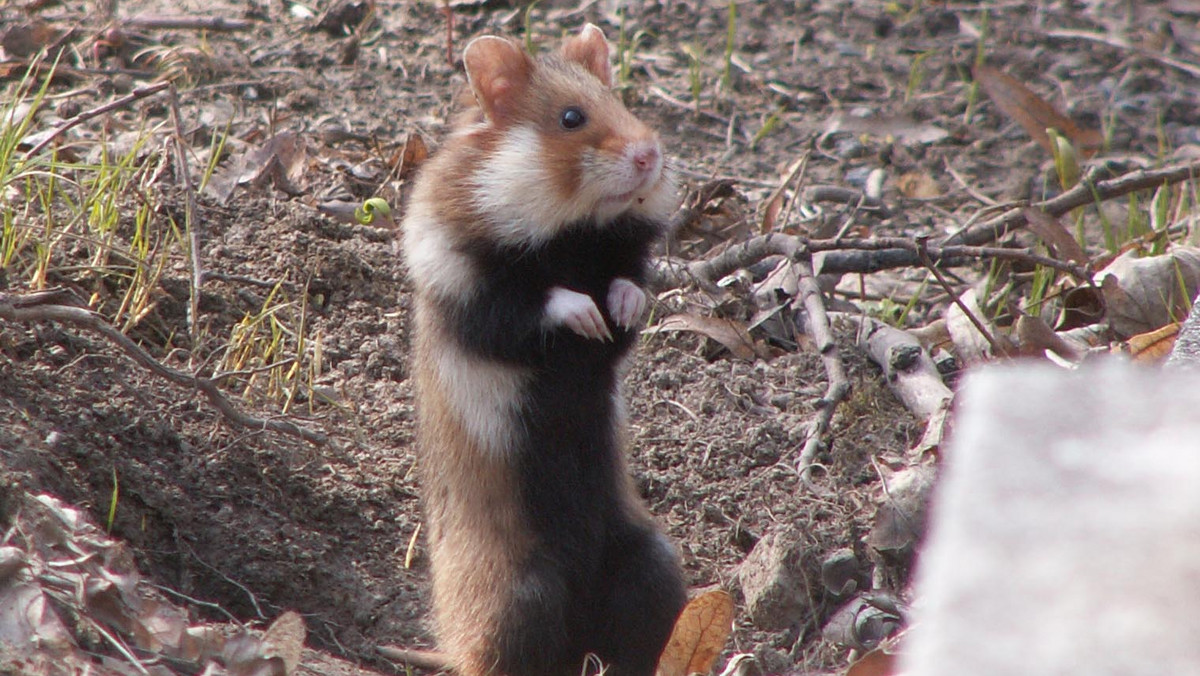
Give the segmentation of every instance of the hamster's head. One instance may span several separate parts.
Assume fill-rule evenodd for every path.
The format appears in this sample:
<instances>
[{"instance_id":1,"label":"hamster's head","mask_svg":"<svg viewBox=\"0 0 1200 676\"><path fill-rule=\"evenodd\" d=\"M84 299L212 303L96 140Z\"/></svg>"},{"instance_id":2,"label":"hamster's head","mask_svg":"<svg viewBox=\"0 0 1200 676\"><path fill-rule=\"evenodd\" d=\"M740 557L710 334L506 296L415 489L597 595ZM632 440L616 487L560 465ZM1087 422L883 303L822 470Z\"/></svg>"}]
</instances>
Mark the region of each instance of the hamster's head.
<instances>
[{"instance_id":1,"label":"hamster's head","mask_svg":"<svg viewBox=\"0 0 1200 676\"><path fill-rule=\"evenodd\" d=\"M600 29L590 24L564 44L560 52L534 60L514 42L496 37L481 37L470 42L463 56L471 89L483 115L464 132L479 150L472 188L474 205L506 241L535 243L553 236L566 226L584 221L601 225L627 212L665 224L678 204L673 176L667 169L658 134L630 113L612 92L608 44Z\"/></svg>"}]
</instances>

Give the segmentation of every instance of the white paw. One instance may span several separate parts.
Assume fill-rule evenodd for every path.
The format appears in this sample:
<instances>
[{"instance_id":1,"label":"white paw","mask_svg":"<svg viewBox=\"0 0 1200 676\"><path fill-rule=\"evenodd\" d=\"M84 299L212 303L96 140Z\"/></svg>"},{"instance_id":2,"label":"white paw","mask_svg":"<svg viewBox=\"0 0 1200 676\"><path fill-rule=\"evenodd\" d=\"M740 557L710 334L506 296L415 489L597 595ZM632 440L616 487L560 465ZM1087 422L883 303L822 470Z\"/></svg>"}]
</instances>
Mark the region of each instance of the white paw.
<instances>
[{"instance_id":1,"label":"white paw","mask_svg":"<svg viewBox=\"0 0 1200 676\"><path fill-rule=\"evenodd\" d=\"M544 310L545 314L544 323L547 327L565 326L578 334L587 338L599 340L611 340L612 336L600 311L590 296L560 287L554 287L550 291Z\"/></svg>"},{"instance_id":2,"label":"white paw","mask_svg":"<svg viewBox=\"0 0 1200 676\"><path fill-rule=\"evenodd\" d=\"M647 302L645 292L633 282L625 278L615 278L611 284L607 296L607 303L609 311L615 323L624 328L633 328L644 312Z\"/></svg>"}]
</instances>

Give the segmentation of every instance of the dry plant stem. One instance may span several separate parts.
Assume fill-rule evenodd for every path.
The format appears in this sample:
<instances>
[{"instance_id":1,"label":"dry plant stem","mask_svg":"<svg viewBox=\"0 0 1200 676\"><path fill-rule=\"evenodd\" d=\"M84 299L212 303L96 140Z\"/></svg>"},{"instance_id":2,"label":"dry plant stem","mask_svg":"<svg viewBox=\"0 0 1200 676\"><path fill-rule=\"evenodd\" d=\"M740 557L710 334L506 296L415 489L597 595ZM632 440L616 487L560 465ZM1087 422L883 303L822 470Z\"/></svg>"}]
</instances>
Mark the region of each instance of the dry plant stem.
<instances>
[{"instance_id":1,"label":"dry plant stem","mask_svg":"<svg viewBox=\"0 0 1200 676\"><path fill-rule=\"evenodd\" d=\"M945 385L932 359L916 338L907 332L894 328L874 319L846 314L840 316L858 324L856 341L865 351L884 371L886 382L907 409L923 421L927 421L944 408L953 396L951 390Z\"/></svg>"},{"instance_id":2,"label":"dry plant stem","mask_svg":"<svg viewBox=\"0 0 1200 676\"><path fill-rule=\"evenodd\" d=\"M892 268L922 265L916 242L908 238L828 239L806 240L800 237L772 233L755 237L728 248L712 258L688 263L684 265L660 264L653 273L650 286L658 290L681 287L693 282L710 289L717 280L737 270L752 265L769 256L780 255L793 258L802 248L814 253L827 253L822 262L820 274L870 273ZM1087 267L1052 258L1024 249L954 245L950 246L926 246L928 257L943 266L968 264L976 260L1001 259L1046 266L1069 274L1090 284L1092 274Z\"/></svg>"},{"instance_id":3,"label":"dry plant stem","mask_svg":"<svg viewBox=\"0 0 1200 676\"><path fill-rule=\"evenodd\" d=\"M797 462L797 470L805 484L809 484L809 474L816 455L828 430L837 406L849 396L851 389L850 383L836 344L821 292L817 284L809 255L806 251L795 259L795 264L798 275L798 289L801 302L807 314L806 328L813 340L822 359L828 380L827 389L820 403L821 409L814 421Z\"/></svg>"},{"instance_id":4,"label":"dry plant stem","mask_svg":"<svg viewBox=\"0 0 1200 676\"><path fill-rule=\"evenodd\" d=\"M137 88L127 95L103 105L80 113L69 119L44 138L23 156L26 161L35 156L47 147L59 136L69 130L91 119L109 112L126 106L135 101L159 93L172 85L168 82L162 82Z\"/></svg>"},{"instance_id":5,"label":"dry plant stem","mask_svg":"<svg viewBox=\"0 0 1200 676\"><path fill-rule=\"evenodd\" d=\"M201 30L217 32L232 32L248 30L257 24L248 20L232 19L221 17L202 17L145 15L134 17L121 21L123 26L147 30Z\"/></svg>"},{"instance_id":6,"label":"dry plant stem","mask_svg":"<svg viewBox=\"0 0 1200 676\"><path fill-rule=\"evenodd\" d=\"M415 668L433 671L442 671L449 670L452 665L447 655L441 652L400 648L395 646L378 646L377 650L379 654L387 659L396 661Z\"/></svg>"},{"instance_id":7,"label":"dry plant stem","mask_svg":"<svg viewBox=\"0 0 1200 676\"><path fill-rule=\"evenodd\" d=\"M919 236L916 240L919 256L926 267L934 276L943 289L980 333L986 339L992 350L992 354L999 356L1008 352L997 341L985 325L962 300L959 293L955 291L929 256L927 249L927 239Z\"/></svg>"},{"instance_id":8,"label":"dry plant stem","mask_svg":"<svg viewBox=\"0 0 1200 676\"><path fill-rule=\"evenodd\" d=\"M189 302L187 319L190 337L193 345L197 344L199 337L199 315L198 305L201 287L204 280L203 268L200 261L200 245L197 222L195 218L196 206L195 191L188 170L186 145L183 136L177 89L171 86L169 98L172 121L174 128L172 139L175 152L177 177L183 184L185 195L185 229L188 234L192 274L189 292Z\"/></svg>"},{"instance_id":9,"label":"dry plant stem","mask_svg":"<svg viewBox=\"0 0 1200 676\"><path fill-rule=\"evenodd\" d=\"M994 241L1026 224L1026 219L1021 207L1028 206L1042 210L1054 217L1059 217L1078 207L1108 200L1142 190L1147 190L1196 178L1200 173L1200 162L1191 162L1152 170L1137 170L1112 179L1093 181L1086 178L1069 190L1051 199L1027 205L1019 205L994 218L956 233L943 240L943 246L954 244L979 245Z\"/></svg>"},{"instance_id":10,"label":"dry plant stem","mask_svg":"<svg viewBox=\"0 0 1200 676\"><path fill-rule=\"evenodd\" d=\"M1126 40L1107 35L1084 30L1053 30L1046 32L1047 37L1062 39L1080 39L1107 45L1117 49L1126 50L1134 53L1143 58L1150 59L1182 71L1194 77L1200 77L1200 65L1183 60L1173 58L1158 51L1133 45Z\"/></svg>"},{"instance_id":11,"label":"dry plant stem","mask_svg":"<svg viewBox=\"0 0 1200 676\"><path fill-rule=\"evenodd\" d=\"M769 256L780 255L792 258L800 251L802 240L796 237L776 234L769 234L756 237L728 248L713 258L692 262L681 267L659 268L651 284L660 289L681 287L694 280L704 287L711 287L719 279L737 270L755 263Z\"/></svg>"},{"instance_id":12,"label":"dry plant stem","mask_svg":"<svg viewBox=\"0 0 1200 676\"><path fill-rule=\"evenodd\" d=\"M983 260L994 259L1009 260L1048 267L1069 274L1082 281L1091 282L1091 271L1085 266L1045 256L1026 249L957 245L933 246L926 244L924 250L931 259L945 266L955 259ZM907 267L923 264L919 247L914 239L897 237L877 237L864 239L844 239L810 240L805 244L812 252L835 252L840 253L860 251L865 252L907 252L915 261L903 263L896 261L888 267ZM853 256L847 256L839 260L831 260L828 256L823 262L821 273L866 273L878 271L885 268L878 267L879 260L865 258L857 262Z\"/></svg>"},{"instance_id":13,"label":"dry plant stem","mask_svg":"<svg viewBox=\"0 0 1200 676\"><path fill-rule=\"evenodd\" d=\"M317 445L324 445L328 440L324 434L303 428L287 421L279 420L263 420L244 413L222 394L215 382L210 379L189 374L169 367L158 361L132 340L107 323L98 315L84 308L40 302L37 295L28 297L0 294L0 319L11 321L26 322L51 320L83 328L99 334L119 347L135 361L158 376L182 386L199 390L224 417L235 425L252 430L267 430L298 437Z\"/></svg>"}]
</instances>

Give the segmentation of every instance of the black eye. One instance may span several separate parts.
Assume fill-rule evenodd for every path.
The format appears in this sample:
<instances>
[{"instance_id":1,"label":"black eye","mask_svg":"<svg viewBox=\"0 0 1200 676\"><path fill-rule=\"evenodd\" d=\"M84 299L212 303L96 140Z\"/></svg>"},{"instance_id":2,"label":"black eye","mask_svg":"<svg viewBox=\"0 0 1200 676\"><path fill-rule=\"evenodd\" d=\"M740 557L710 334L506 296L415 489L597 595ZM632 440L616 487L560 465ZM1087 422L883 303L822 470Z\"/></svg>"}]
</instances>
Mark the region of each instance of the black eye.
<instances>
[{"instance_id":1,"label":"black eye","mask_svg":"<svg viewBox=\"0 0 1200 676\"><path fill-rule=\"evenodd\" d=\"M582 109L575 106L565 108L561 114L560 119L560 123L563 128L567 130L575 130L583 127L586 123L587 119Z\"/></svg>"}]
</instances>

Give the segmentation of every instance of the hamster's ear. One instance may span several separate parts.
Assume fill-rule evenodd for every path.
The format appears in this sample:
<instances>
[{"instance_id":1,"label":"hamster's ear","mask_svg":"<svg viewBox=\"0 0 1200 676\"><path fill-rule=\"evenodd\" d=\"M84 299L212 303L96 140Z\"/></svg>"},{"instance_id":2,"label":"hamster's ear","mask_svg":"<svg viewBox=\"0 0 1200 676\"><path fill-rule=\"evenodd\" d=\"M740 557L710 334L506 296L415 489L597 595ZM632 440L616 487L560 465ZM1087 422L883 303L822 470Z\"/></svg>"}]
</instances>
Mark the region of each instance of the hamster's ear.
<instances>
[{"instance_id":1,"label":"hamster's ear","mask_svg":"<svg viewBox=\"0 0 1200 676\"><path fill-rule=\"evenodd\" d=\"M494 123L504 123L515 114L519 100L529 85L532 74L533 62L516 44L509 40L493 36L484 36L473 39L466 47L463 57L470 88L487 118Z\"/></svg>"},{"instance_id":2,"label":"hamster's ear","mask_svg":"<svg viewBox=\"0 0 1200 676\"><path fill-rule=\"evenodd\" d=\"M597 78L606 87L612 87L612 81L608 43L601 29L590 23L583 28L579 34L568 39L562 47L562 55L566 60L578 63Z\"/></svg>"}]
</instances>

